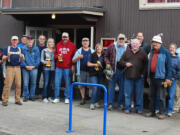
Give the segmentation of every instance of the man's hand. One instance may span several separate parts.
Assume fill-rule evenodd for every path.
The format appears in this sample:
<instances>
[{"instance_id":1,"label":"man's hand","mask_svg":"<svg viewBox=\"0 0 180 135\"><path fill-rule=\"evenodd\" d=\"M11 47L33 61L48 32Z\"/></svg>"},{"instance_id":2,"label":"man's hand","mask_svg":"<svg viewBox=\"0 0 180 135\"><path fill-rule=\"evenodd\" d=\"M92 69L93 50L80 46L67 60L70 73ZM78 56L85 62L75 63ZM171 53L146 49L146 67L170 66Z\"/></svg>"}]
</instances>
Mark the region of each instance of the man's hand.
<instances>
[{"instance_id":1,"label":"man's hand","mask_svg":"<svg viewBox=\"0 0 180 135\"><path fill-rule=\"evenodd\" d=\"M32 66L26 66L25 68L30 71L32 70L31 67Z\"/></svg>"},{"instance_id":2,"label":"man's hand","mask_svg":"<svg viewBox=\"0 0 180 135\"><path fill-rule=\"evenodd\" d=\"M0 60L0 64L4 63L3 62L3 60Z\"/></svg>"},{"instance_id":3,"label":"man's hand","mask_svg":"<svg viewBox=\"0 0 180 135\"><path fill-rule=\"evenodd\" d=\"M46 61L46 64L51 64L51 61Z\"/></svg>"},{"instance_id":4,"label":"man's hand","mask_svg":"<svg viewBox=\"0 0 180 135\"><path fill-rule=\"evenodd\" d=\"M108 71L111 67L111 65L110 64L106 64L106 69L108 69Z\"/></svg>"},{"instance_id":5,"label":"man's hand","mask_svg":"<svg viewBox=\"0 0 180 135\"><path fill-rule=\"evenodd\" d=\"M2 58L2 60L3 62L7 60L8 58L9 57L4 55Z\"/></svg>"},{"instance_id":6,"label":"man's hand","mask_svg":"<svg viewBox=\"0 0 180 135\"><path fill-rule=\"evenodd\" d=\"M24 61L25 59L24 54L21 54L19 55L21 60Z\"/></svg>"},{"instance_id":7,"label":"man's hand","mask_svg":"<svg viewBox=\"0 0 180 135\"><path fill-rule=\"evenodd\" d=\"M75 71L75 67L76 66L72 65L71 69L72 71L72 75Z\"/></svg>"},{"instance_id":8,"label":"man's hand","mask_svg":"<svg viewBox=\"0 0 180 135\"><path fill-rule=\"evenodd\" d=\"M147 81L147 82L150 86L150 78L148 76Z\"/></svg>"},{"instance_id":9,"label":"man's hand","mask_svg":"<svg viewBox=\"0 0 180 135\"><path fill-rule=\"evenodd\" d=\"M126 63L126 67L131 67L132 65L132 63L128 62Z\"/></svg>"},{"instance_id":10,"label":"man's hand","mask_svg":"<svg viewBox=\"0 0 180 135\"><path fill-rule=\"evenodd\" d=\"M96 67L98 67L101 66L97 63L93 65Z\"/></svg>"},{"instance_id":11,"label":"man's hand","mask_svg":"<svg viewBox=\"0 0 180 135\"><path fill-rule=\"evenodd\" d=\"M10 58L11 54L12 53L8 53L7 57Z\"/></svg>"},{"instance_id":12,"label":"man's hand","mask_svg":"<svg viewBox=\"0 0 180 135\"><path fill-rule=\"evenodd\" d=\"M36 67L34 66L26 66L26 69L30 71Z\"/></svg>"},{"instance_id":13,"label":"man's hand","mask_svg":"<svg viewBox=\"0 0 180 135\"><path fill-rule=\"evenodd\" d=\"M83 57L83 55L81 54L77 57L80 59L84 58Z\"/></svg>"}]
</instances>

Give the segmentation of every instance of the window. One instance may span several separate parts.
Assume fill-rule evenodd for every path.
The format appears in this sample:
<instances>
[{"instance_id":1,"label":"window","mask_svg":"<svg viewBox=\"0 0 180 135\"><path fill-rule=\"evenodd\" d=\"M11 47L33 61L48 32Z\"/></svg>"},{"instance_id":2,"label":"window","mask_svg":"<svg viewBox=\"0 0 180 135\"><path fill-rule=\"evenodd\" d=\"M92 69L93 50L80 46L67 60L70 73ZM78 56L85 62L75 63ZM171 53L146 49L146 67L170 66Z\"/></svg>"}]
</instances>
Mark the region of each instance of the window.
<instances>
[{"instance_id":1,"label":"window","mask_svg":"<svg viewBox=\"0 0 180 135\"><path fill-rule=\"evenodd\" d=\"M148 0L148 3L169 3L176 2L180 2L180 0Z\"/></svg>"},{"instance_id":2,"label":"window","mask_svg":"<svg viewBox=\"0 0 180 135\"><path fill-rule=\"evenodd\" d=\"M180 0L139 0L139 8L140 10L144 10L159 9L180 9Z\"/></svg>"},{"instance_id":3,"label":"window","mask_svg":"<svg viewBox=\"0 0 180 135\"><path fill-rule=\"evenodd\" d=\"M11 8L11 6L12 0L1 0L2 3L1 4L2 8Z\"/></svg>"},{"instance_id":4,"label":"window","mask_svg":"<svg viewBox=\"0 0 180 135\"><path fill-rule=\"evenodd\" d=\"M41 35L45 35L45 36L47 39L51 37L52 37L52 29L51 28L47 28L33 27L28 27L27 25L26 30L26 35L30 35L35 38L35 43L37 46L38 42L38 37Z\"/></svg>"}]
</instances>

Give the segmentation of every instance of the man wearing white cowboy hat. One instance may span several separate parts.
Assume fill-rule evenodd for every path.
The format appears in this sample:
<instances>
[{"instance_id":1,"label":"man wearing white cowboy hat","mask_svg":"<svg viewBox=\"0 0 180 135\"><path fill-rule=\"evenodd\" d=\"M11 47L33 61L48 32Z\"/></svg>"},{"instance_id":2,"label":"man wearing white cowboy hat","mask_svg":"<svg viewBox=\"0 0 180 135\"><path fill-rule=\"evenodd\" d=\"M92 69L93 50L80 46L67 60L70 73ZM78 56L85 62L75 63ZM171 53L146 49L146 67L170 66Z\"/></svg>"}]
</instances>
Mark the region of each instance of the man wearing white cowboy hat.
<instances>
[{"instance_id":1,"label":"man wearing white cowboy hat","mask_svg":"<svg viewBox=\"0 0 180 135\"><path fill-rule=\"evenodd\" d=\"M152 49L150 52L149 60L148 65L148 78L147 80L149 84L150 82L150 112L146 114L147 117L151 117L155 115L156 98L159 97L159 108L160 114L158 117L159 119L163 119L166 117L165 112L166 112L165 99L166 98L165 93L166 91L162 84L163 82L167 82L165 83L170 84L170 80L172 75L171 70L171 56L168 50L164 48L164 47L162 44L162 40L160 35L157 35L152 38L152 44L151 42L152 48Z\"/></svg>"}]
</instances>

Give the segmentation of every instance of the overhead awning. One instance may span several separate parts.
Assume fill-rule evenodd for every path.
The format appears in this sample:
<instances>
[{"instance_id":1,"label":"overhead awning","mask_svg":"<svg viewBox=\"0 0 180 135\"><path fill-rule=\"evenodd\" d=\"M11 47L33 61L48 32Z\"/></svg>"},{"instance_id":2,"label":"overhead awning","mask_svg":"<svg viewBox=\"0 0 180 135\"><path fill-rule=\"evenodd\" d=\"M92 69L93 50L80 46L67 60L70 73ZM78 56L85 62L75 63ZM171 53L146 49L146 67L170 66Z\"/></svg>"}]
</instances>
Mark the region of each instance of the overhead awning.
<instances>
[{"instance_id":1,"label":"overhead awning","mask_svg":"<svg viewBox=\"0 0 180 135\"><path fill-rule=\"evenodd\" d=\"M11 15L20 14L18 15L23 14L21 15L26 14L53 14L51 13L60 14L84 14L98 16L104 16L105 9L99 8L77 7L63 7L59 8L4 8L0 9L2 14L6 14Z\"/></svg>"}]
</instances>

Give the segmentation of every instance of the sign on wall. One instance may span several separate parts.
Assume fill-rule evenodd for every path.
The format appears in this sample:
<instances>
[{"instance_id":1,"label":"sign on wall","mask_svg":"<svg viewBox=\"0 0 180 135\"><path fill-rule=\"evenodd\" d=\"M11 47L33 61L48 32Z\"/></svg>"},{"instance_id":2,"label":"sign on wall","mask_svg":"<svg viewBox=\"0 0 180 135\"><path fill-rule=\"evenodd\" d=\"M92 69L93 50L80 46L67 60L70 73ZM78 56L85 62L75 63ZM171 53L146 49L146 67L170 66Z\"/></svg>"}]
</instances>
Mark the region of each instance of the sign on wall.
<instances>
[{"instance_id":1,"label":"sign on wall","mask_svg":"<svg viewBox=\"0 0 180 135\"><path fill-rule=\"evenodd\" d=\"M101 44L103 45L104 49L107 49L109 46L110 45L114 42L115 42L115 38L101 38Z\"/></svg>"}]
</instances>

